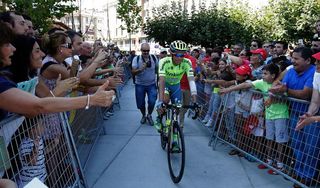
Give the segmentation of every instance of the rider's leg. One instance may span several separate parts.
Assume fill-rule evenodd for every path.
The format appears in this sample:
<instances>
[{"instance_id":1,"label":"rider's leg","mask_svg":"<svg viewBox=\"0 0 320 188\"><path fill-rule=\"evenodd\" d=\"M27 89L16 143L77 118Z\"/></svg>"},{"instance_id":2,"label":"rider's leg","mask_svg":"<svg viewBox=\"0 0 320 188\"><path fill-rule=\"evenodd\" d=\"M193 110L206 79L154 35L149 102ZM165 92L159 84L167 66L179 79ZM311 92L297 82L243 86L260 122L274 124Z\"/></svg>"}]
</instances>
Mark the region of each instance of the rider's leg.
<instances>
[{"instance_id":1,"label":"rider's leg","mask_svg":"<svg viewBox=\"0 0 320 188\"><path fill-rule=\"evenodd\" d=\"M181 104L182 100L182 94L180 86L180 82L179 84L173 85L169 85L167 86L166 84L166 86L168 89L169 90L171 103L173 104L177 102L180 102Z\"/></svg>"},{"instance_id":2,"label":"rider's leg","mask_svg":"<svg viewBox=\"0 0 320 188\"><path fill-rule=\"evenodd\" d=\"M182 104L185 105L189 105L191 100L191 94L189 90L182 90ZM179 118L180 126L183 127L184 125L184 120L185 114L187 111L187 109L186 108L182 108L180 111Z\"/></svg>"}]
</instances>

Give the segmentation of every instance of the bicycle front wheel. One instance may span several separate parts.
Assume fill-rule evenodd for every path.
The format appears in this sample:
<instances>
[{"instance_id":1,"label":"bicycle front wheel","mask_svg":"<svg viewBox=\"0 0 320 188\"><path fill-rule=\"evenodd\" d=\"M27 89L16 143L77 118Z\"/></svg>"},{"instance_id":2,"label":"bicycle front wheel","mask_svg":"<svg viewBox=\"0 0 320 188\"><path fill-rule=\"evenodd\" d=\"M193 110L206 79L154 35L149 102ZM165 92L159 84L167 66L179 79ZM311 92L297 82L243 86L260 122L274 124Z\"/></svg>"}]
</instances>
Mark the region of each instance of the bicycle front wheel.
<instances>
[{"instance_id":1,"label":"bicycle front wheel","mask_svg":"<svg viewBox=\"0 0 320 188\"><path fill-rule=\"evenodd\" d=\"M163 125L161 128L160 135L161 147L164 151L165 149L167 144L168 138L167 140L167 135L165 129L166 129Z\"/></svg>"},{"instance_id":2,"label":"bicycle front wheel","mask_svg":"<svg viewBox=\"0 0 320 188\"><path fill-rule=\"evenodd\" d=\"M184 136L182 131L177 121L173 122L171 130L168 136L167 153L168 165L171 178L174 183L179 183L181 180L183 176L185 164L185 149Z\"/></svg>"}]
</instances>

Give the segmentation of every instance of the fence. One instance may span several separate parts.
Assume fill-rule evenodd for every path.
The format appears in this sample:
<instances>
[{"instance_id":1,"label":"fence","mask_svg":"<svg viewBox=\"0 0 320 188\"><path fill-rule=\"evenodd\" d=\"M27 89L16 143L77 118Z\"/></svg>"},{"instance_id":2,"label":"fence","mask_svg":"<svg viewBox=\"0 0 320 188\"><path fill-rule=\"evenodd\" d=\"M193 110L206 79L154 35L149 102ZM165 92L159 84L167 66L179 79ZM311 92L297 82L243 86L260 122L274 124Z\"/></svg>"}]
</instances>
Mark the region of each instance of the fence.
<instances>
[{"instance_id":1,"label":"fence","mask_svg":"<svg viewBox=\"0 0 320 188\"><path fill-rule=\"evenodd\" d=\"M1 130L0 136L1 158L0 167L2 178L10 179L17 183L18 187L23 187L33 179L36 177L50 188L79 187L87 187L82 171L77 153L72 138L72 136L65 113L58 113L56 117L60 118L59 122L59 126L52 126L49 122L50 118L49 115L40 115L34 118L26 118L18 116L13 116L5 120L0 122Z\"/></svg>"},{"instance_id":2,"label":"fence","mask_svg":"<svg viewBox=\"0 0 320 188\"><path fill-rule=\"evenodd\" d=\"M320 123L315 123L308 126L301 130L294 130L299 119L308 109L309 102L291 98L274 96L266 96L259 92L249 90L245 95L238 92L232 92L225 96L213 95L213 97L219 97L221 102L213 110L211 116L213 120L209 129L213 132L209 143L214 149L218 141L225 143L231 146L234 150L228 154L243 156L250 161L262 163L257 167L263 169L268 168L270 174L281 174L287 179L303 187L314 186L319 186L320 182L319 169L320 165L319 161L320 157ZM204 109L204 115L210 107L206 109Z\"/></svg>"},{"instance_id":3,"label":"fence","mask_svg":"<svg viewBox=\"0 0 320 188\"><path fill-rule=\"evenodd\" d=\"M128 81L130 78L131 73L127 63L123 60L119 60L116 65L116 67L123 67L123 74L118 76L120 76L124 84L118 86L115 91L116 97L114 101L112 106L107 108L96 107L92 107L88 110L81 109L70 112L69 119L71 126L74 141L78 152L80 157L80 161L82 166L85 171L86 169L86 165L89 159L93 149L98 139L101 134L105 134L104 127L105 120L112 116L115 108L120 108L120 103L121 91L123 87Z\"/></svg>"}]
</instances>

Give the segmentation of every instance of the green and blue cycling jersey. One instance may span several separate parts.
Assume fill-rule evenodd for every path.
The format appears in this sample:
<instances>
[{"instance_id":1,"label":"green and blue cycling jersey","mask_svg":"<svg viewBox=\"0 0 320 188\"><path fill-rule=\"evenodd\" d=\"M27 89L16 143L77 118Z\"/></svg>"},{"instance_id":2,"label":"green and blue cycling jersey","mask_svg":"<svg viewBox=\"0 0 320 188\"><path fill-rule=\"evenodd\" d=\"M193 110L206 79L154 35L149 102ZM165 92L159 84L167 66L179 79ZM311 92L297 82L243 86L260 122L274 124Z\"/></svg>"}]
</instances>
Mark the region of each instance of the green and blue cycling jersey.
<instances>
[{"instance_id":1,"label":"green and blue cycling jersey","mask_svg":"<svg viewBox=\"0 0 320 188\"><path fill-rule=\"evenodd\" d=\"M159 61L159 68L158 72L160 77L163 76L165 81L165 87L169 90L171 102L174 103L176 100L181 101L181 96L180 81L184 74L186 73L187 77L193 77L193 70L191 65L191 61L189 59L183 58L183 59L180 64L176 65L172 62L172 57L165 57Z\"/></svg>"}]
</instances>

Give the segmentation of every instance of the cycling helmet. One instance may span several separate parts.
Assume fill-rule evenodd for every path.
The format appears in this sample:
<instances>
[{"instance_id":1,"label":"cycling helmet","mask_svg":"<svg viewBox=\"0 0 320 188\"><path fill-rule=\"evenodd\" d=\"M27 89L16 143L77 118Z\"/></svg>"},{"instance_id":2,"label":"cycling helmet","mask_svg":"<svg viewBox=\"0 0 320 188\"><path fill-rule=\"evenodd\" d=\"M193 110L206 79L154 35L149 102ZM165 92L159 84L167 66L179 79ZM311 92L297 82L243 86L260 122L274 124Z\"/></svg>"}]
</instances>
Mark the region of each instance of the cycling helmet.
<instances>
[{"instance_id":1,"label":"cycling helmet","mask_svg":"<svg viewBox=\"0 0 320 188\"><path fill-rule=\"evenodd\" d=\"M171 52L182 51L184 52L188 50L187 44L184 42L180 40L175 40L177 41L173 41L170 45L169 47Z\"/></svg>"}]
</instances>

